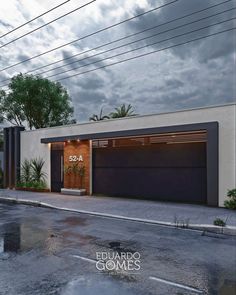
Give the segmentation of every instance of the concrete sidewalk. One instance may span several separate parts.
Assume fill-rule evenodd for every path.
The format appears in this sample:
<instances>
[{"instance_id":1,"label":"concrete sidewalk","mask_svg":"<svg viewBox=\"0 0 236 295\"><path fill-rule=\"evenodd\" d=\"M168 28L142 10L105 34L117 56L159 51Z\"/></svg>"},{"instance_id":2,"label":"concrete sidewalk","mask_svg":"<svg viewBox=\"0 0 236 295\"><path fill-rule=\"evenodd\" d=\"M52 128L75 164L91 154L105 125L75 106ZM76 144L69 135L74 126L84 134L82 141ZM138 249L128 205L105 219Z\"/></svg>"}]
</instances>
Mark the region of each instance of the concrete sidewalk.
<instances>
[{"instance_id":1,"label":"concrete sidewalk","mask_svg":"<svg viewBox=\"0 0 236 295\"><path fill-rule=\"evenodd\" d=\"M103 197L97 197L83 196L83 197L64 195L52 193L37 193L0 189L0 200L16 201L20 203L25 203L35 205L39 205L76 212L114 218L124 219L163 225L172 226L188 227L188 228L205 230L204 229L217 231L221 232L222 228L213 226L213 222L217 217L227 221L227 225L224 229L224 233L236 233L236 213L235 211L222 208L215 208L197 205L180 204L163 202L159 202L140 200Z\"/></svg>"}]
</instances>

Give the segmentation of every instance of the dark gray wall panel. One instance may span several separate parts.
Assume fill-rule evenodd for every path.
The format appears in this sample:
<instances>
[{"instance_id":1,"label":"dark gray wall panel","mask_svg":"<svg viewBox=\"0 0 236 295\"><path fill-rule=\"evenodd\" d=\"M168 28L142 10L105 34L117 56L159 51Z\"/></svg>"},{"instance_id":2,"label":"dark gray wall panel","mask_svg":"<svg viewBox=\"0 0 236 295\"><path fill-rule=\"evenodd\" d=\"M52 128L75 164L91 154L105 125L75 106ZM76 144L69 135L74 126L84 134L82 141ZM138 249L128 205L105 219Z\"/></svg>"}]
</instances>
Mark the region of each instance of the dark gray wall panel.
<instances>
[{"instance_id":1,"label":"dark gray wall panel","mask_svg":"<svg viewBox=\"0 0 236 295\"><path fill-rule=\"evenodd\" d=\"M194 203L207 203L207 197L206 155L206 143L200 143L186 144L175 144L173 145L159 144L149 147L131 147L96 149L93 150L93 189L94 193L114 196L141 197L149 199Z\"/></svg>"},{"instance_id":2,"label":"dark gray wall panel","mask_svg":"<svg viewBox=\"0 0 236 295\"><path fill-rule=\"evenodd\" d=\"M9 128L4 128L4 186L6 189L9 185L9 146Z\"/></svg>"},{"instance_id":3,"label":"dark gray wall panel","mask_svg":"<svg viewBox=\"0 0 236 295\"><path fill-rule=\"evenodd\" d=\"M14 126L16 127L12 127L4 128L4 187L9 188L13 188L15 187L20 175L20 132L24 130L24 127L18 126Z\"/></svg>"},{"instance_id":4,"label":"dark gray wall panel","mask_svg":"<svg viewBox=\"0 0 236 295\"><path fill-rule=\"evenodd\" d=\"M168 201L205 204L207 199L206 194L206 168L194 168L196 169L188 168L125 168L127 169L119 168L114 169L112 168L96 168L96 173L94 173L94 193L113 196L128 197L137 197L156 200L164 200Z\"/></svg>"},{"instance_id":5,"label":"dark gray wall panel","mask_svg":"<svg viewBox=\"0 0 236 295\"><path fill-rule=\"evenodd\" d=\"M62 169L63 169L62 165L63 161L63 154L64 154L63 150L57 149L59 150L55 149L55 150L51 148L51 191L54 192L61 192L61 188L63 188L63 176L62 178L63 173Z\"/></svg>"},{"instance_id":6,"label":"dark gray wall panel","mask_svg":"<svg viewBox=\"0 0 236 295\"><path fill-rule=\"evenodd\" d=\"M186 143L184 144L157 144L149 146L131 147L105 148L97 149L94 153L93 163L95 167L141 167L206 167L206 143Z\"/></svg>"}]
</instances>

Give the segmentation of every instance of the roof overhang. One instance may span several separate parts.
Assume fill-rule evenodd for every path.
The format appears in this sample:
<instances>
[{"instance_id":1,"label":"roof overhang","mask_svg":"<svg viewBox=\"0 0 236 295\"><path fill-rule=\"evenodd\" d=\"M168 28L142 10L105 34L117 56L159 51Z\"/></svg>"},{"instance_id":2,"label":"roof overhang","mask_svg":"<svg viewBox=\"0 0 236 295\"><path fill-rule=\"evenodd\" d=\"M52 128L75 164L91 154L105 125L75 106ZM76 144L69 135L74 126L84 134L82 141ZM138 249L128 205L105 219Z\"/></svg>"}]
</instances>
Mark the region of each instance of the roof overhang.
<instances>
[{"instance_id":1,"label":"roof overhang","mask_svg":"<svg viewBox=\"0 0 236 295\"><path fill-rule=\"evenodd\" d=\"M199 123L193 124L179 125L159 127L149 128L137 129L117 131L105 132L85 134L54 137L42 138L40 142L44 144L62 142L77 140L93 140L110 138L121 137L137 136L157 134L163 133L192 131L207 130L214 128L218 128L218 122L208 122L204 123Z\"/></svg>"}]
</instances>

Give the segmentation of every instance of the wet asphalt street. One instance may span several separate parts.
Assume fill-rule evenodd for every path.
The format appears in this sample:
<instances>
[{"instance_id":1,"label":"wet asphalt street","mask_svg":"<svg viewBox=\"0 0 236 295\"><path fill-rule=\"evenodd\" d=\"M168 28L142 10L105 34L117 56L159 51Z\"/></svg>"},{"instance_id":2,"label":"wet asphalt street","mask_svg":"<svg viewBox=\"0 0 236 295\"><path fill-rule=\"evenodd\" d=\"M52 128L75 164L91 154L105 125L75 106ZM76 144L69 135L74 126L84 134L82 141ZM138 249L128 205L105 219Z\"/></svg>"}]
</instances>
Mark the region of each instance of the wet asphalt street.
<instances>
[{"instance_id":1,"label":"wet asphalt street","mask_svg":"<svg viewBox=\"0 0 236 295\"><path fill-rule=\"evenodd\" d=\"M202 236L202 232L164 227L127 221L116 220L42 208L37 208L28 206L0 204L0 295L47 295L51 294L72 295L119 295L133 295L166 294L170 295L203 294L236 295L236 290L236 238L209 234ZM96 254L101 252L110 253L140 253L140 270L136 271L104 271L96 269Z\"/></svg>"}]
</instances>

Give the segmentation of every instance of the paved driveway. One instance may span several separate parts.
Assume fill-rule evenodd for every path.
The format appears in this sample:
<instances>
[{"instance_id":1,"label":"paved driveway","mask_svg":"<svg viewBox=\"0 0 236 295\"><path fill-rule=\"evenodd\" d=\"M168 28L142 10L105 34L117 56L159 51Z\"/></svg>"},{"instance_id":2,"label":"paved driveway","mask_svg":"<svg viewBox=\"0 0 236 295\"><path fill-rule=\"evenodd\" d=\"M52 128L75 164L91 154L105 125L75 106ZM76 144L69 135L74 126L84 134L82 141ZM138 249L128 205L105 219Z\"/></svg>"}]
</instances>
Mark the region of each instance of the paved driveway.
<instances>
[{"instance_id":1,"label":"paved driveway","mask_svg":"<svg viewBox=\"0 0 236 295\"><path fill-rule=\"evenodd\" d=\"M236 226L236 211L220 208L214 208L205 206L197 205L180 204L174 203L149 201L141 200L104 197L98 197L82 196L84 197L73 196L51 193L37 193L9 190L0 190L0 198L9 197L17 199L21 199L46 203L53 206L61 208L67 208L73 210L77 210L122 216L132 218L137 218L162 222L165 223L175 223L175 221L186 222L190 224L196 225L196 224L212 226L215 219L220 218L227 221L228 226Z\"/></svg>"}]
</instances>

